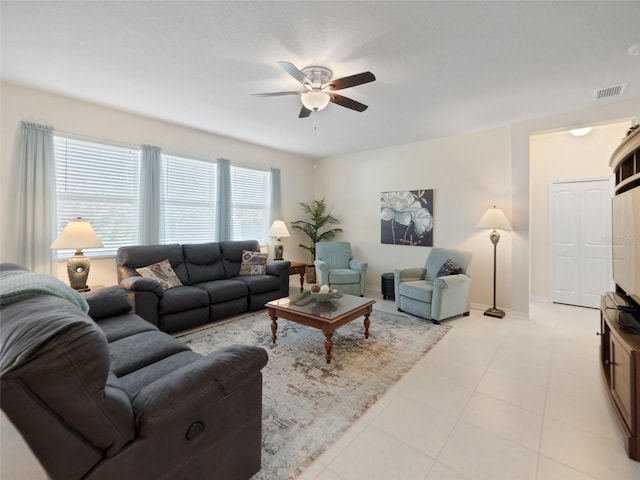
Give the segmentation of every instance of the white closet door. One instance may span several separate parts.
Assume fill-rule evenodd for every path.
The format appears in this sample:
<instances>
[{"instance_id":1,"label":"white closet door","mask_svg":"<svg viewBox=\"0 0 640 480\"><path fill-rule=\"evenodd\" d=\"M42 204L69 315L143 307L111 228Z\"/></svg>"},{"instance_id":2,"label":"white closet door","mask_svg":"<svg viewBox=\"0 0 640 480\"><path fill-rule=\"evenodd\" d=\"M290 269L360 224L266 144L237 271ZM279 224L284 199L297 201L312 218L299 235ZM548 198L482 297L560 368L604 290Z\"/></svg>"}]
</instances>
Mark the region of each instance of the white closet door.
<instances>
[{"instance_id":1,"label":"white closet door","mask_svg":"<svg viewBox=\"0 0 640 480\"><path fill-rule=\"evenodd\" d=\"M550 188L550 223L551 243L550 261L551 297L553 302L598 308L601 295L612 288L610 243L611 231L610 204L613 190L612 181L607 179L561 182L552 182Z\"/></svg>"}]
</instances>

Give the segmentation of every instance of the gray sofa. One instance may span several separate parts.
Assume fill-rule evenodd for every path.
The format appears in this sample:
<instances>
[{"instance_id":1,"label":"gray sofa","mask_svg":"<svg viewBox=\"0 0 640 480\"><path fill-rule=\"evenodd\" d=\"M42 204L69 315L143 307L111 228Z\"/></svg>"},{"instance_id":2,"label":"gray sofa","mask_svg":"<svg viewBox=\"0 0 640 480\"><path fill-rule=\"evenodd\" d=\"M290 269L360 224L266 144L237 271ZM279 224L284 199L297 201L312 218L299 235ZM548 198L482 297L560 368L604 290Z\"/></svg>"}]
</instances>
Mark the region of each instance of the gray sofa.
<instances>
[{"instance_id":1,"label":"gray sofa","mask_svg":"<svg viewBox=\"0 0 640 480\"><path fill-rule=\"evenodd\" d=\"M116 259L119 284L129 293L136 313L165 332L176 332L249 311L260 310L267 302L289 296L289 261L274 261L267 264L265 275L239 276L243 251L259 252L258 241L226 241L217 243L132 246L118 248ZM158 281L140 276L136 269L159 262L168 259L183 286L163 290Z\"/></svg>"},{"instance_id":2,"label":"gray sofa","mask_svg":"<svg viewBox=\"0 0 640 480\"><path fill-rule=\"evenodd\" d=\"M83 297L56 279L31 272L19 272L15 266L1 265L0 356L0 401L3 410L24 438L52 479L248 479L261 468L262 368L268 363L265 349L251 346L230 346L205 357L193 352L181 342L129 311L131 306L126 292L119 286L104 288Z\"/></svg>"}]
</instances>

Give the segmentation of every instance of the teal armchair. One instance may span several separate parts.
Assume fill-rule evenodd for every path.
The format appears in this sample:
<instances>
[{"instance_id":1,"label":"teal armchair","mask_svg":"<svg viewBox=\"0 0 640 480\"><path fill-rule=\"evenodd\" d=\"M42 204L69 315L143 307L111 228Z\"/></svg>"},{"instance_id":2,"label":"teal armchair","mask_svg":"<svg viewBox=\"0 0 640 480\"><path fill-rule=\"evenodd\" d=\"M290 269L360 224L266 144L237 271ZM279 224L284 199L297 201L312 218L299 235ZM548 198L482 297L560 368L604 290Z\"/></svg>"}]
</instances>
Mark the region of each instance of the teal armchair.
<instances>
[{"instance_id":1,"label":"teal armchair","mask_svg":"<svg viewBox=\"0 0 640 480\"><path fill-rule=\"evenodd\" d=\"M353 258L350 242L318 242L316 245L316 259L314 263L316 271L316 280L318 284L325 284L341 293L359 296L364 296L366 284L366 272L368 264L359 260Z\"/></svg>"},{"instance_id":2,"label":"teal armchair","mask_svg":"<svg viewBox=\"0 0 640 480\"><path fill-rule=\"evenodd\" d=\"M461 314L467 316L470 310L470 267L473 253L467 251L439 248L432 248L426 260L424 268L395 269L394 276L395 302L398 310L439 323L441 320ZM447 260L451 260L462 269L461 273L437 276Z\"/></svg>"}]
</instances>

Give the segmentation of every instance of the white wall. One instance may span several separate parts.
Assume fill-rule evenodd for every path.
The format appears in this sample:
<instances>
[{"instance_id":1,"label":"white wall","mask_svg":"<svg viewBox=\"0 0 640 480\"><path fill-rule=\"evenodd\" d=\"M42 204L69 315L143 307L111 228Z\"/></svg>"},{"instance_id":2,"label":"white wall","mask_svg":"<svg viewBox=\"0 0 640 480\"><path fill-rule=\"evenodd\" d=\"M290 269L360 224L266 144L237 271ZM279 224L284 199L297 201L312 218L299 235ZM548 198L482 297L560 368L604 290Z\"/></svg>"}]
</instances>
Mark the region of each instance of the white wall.
<instances>
[{"instance_id":1,"label":"white wall","mask_svg":"<svg viewBox=\"0 0 640 480\"><path fill-rule=\"evenodd\" d=\"M474 252L472 302L476 306L492 304L492 248L485 233L474 229L475 224L484 210L493 204L503 207L512 224L513 231L503 236L498 246L498 272L497 305L518 315L528 318L531 287L531 259L530 137L535 134L584 126L627 121L640 113L640 98L599 105L588 109L514 123L503 128L324 159L317 162L315 185L315 198L325 197L333 213L343 221L345 231L342 237L353 242L356 252L370 263L368 284L379 289L379 275L394 268L423 263L427 250L420 247L400 247L380 244L379 193L399 189L434 188L435 220L434 245L466 248Z\"/></svg>"},{"instance_id":2,"label":"white wall","mask_svg":"<svg viewBox=\"0 0 640 480\"><path fill-rule=\"evenodd\" d=\"M317 198L326 197L331 212L341 220L344 232L340 237L351 242L356 256L369 263L368 283L374 288L380 289L380 274L399 268L423 266L430 248L380 244L380 192L400 190L434 189L434 246L465 249L473 252L471 301L476 305L489 306L492 302L493 248L486 230L477 229L475 225L487 208L496 205L502 208L509 218L511 206L510 128L496 129L323 159L317 162L315 181ZM508 309L510 303L510 279L511 233L503 235L498 247L498 275L497 304Z\"/></svg>"},{"instance_id":3,"label":"white wall","mask_svg":"<svg viewBox=\"0 0 640 480\"><path fill-rule=\"evenodd\" d=\"M8 196L8 186L11 181L10 161L13 154L15 141L21 120L35 122L53 126L56 130L91 137L133 145L150 144L160 146L164 152L188 157L204 159L226 158L237 165L259 168L281 168L283 215L288 220L299 216L297 202L312 200L313 185L313 163L309 158L262 147L213 134L161 121L6 83L0 85L1 115L0 178L2 186L0 212L0 262L15 262L16 240L7 221L7 212L13 202ZM89 285L111 285L117 283L114 258L92 259ZM293 260L307 260L297 245L303 238L293 237L284 239L286 258ZM65 262L59 262L59 278L68 281Z\"/></svg>"},{"instance_id":4,"label":"white wall","mask_svg":"<svg viewBox=\"0 0 640 480\"><path fill-rule=\"evenodd\" d=\"M590 133L582 137L575 137L566 130L558 132L534 135L530 139L531 210L531 296L543 300L548 300L549 288L548 276L549 272L548 244L549 226L548 222L549 200L549 186L551 181L575 179L613 177L613 173L609 165L610 156L620 143L629 127L629 120L612 124L593 127Z\"/></svg>"}]
</instances>

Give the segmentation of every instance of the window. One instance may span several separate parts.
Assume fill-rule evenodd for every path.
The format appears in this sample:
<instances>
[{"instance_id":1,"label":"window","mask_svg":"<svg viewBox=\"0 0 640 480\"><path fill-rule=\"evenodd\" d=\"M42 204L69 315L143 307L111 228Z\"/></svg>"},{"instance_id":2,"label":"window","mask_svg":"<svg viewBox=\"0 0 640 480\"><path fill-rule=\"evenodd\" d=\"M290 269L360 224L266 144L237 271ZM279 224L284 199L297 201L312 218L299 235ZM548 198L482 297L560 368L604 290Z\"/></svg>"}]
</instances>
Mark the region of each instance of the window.
<instances>
[{"instance_id":1,"label":"window","mask_svg":"<svg viewBox=\"0 0 640 480\"><path fill-rule=\"evenodd\" d=\"M217 189L216 177L217 173L217 166L214 162L203 161L168 155L162 155L161 184L161 190L160 197L162 206L160 236L161 243L201 243L217 241L217 229L218 215L216 207Z\"/></svg>"},{"instance_id":2,"label":"window","mask_svg":"<svg viewBox=\"0 0 640 480\"><path fill-rule=\"evenodd\" d=\"M91 255L114 256L120 246L140 244L139 212L141 207L147 212L160 209L160 243L201 243L218 241L218 227L220 216L217 206L217 187L218 167L216 162L199 160L162 154L160 170L160 205L140 205L140 150L54 136L56 172L57 212L57 233L59 234L70 220L80 217L90 221L105 248L84 250ZM230 166L231 190L231 240L257 240L263 244L267 244L270 215L270 173L266 171ZM68 257L74 250L57 250L59 260Z\"/></svg>"},{"instance_id":3,"label":"window","mask_svg":"<svg viewBox=\"0 0 640 480\"><path fill-rule=\"evenodd\" d=\"M268 235L270 216L270 173L266 171L230 166L231 186L231 240L257 240L263 245L268 243Z\"/></svg>"},{"instance_id":4,"label":"window","mask_svg":"<svg viewBox=\"0 0 640 480\"><path fill-rule=\"evenodd\" d=\"M135 245L138 241L138 232L139 154L138 150L107 145L54 136L56 171L57 215L57 233L58 235L70 220L80 217L90 222L105 247L100 249L86 249L85 253L95 253L101 255L115 255L118 247L124 245ZM74 250L58 250L58 259L68 257Z\"/></svg>"}]
</instances>

